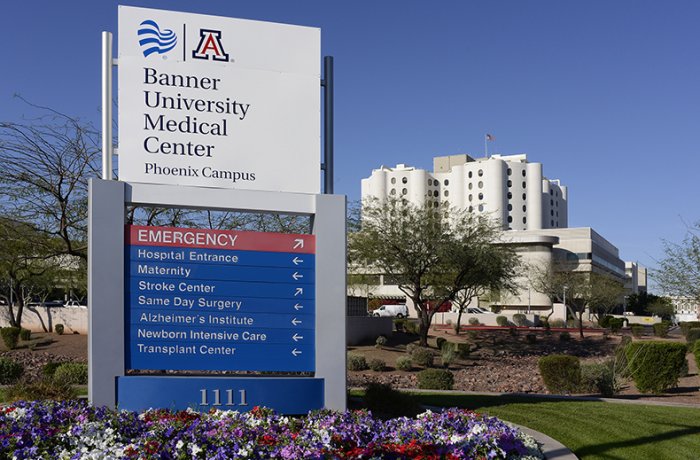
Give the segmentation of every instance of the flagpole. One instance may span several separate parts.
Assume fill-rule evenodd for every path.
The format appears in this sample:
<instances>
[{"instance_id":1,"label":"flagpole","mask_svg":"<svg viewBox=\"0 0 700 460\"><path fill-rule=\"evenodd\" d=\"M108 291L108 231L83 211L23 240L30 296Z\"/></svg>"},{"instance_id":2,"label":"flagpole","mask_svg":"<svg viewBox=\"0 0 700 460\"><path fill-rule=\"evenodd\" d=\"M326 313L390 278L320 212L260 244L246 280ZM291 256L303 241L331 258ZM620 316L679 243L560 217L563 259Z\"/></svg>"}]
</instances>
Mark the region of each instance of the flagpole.
<instances>
[{"instance_id":1,"label":"flagpole","mask_svg":"<svg viewBox=\"0 0 700 460\"><path fill-rule=\"evenodd\" d=\"M487 134L485 134L484 137L485 156L485 158L489 159L488 158L488 141Z\"/></svg>"}]
</instances>

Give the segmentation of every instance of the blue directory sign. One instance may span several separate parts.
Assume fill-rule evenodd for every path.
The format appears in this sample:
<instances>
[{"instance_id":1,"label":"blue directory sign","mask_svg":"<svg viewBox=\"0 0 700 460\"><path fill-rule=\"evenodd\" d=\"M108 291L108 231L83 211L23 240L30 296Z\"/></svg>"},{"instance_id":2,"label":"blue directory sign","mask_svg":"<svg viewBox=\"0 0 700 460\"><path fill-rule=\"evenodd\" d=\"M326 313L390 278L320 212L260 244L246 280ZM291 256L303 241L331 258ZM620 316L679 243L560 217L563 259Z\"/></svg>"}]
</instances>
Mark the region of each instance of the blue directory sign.
<instances>
[{"instance_id":1,"label":"blue directory sign","mask_svg":"<svg viewBox=\"0 0 700 460\"><path fill-rule=\"evenodd\" d=\"M127 230L125 295L127 324L126 337L126 368L140 370L184 370L311 372L315 371L315 241L313 235L299 235L176 228L130 226Z\"/></svg>"}]
</instances>

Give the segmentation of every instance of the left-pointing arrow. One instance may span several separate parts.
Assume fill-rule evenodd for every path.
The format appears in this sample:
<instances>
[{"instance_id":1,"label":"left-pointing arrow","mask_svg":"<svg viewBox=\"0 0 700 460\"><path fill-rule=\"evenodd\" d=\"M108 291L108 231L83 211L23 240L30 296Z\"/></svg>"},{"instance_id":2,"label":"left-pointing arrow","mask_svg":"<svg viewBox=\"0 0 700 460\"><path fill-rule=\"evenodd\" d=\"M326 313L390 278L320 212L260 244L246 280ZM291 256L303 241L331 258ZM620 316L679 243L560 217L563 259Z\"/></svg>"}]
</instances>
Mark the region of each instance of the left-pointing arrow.
<instances>
[{"instance_id":1,"label":"left-pointing arrow","mask_svg":"<svg viewBox=\"0 0 700 460\"><path fill-rule=\"evenodd\" d=\"M297 319L298 318L293 318L293 320L291 321L294 326L296 326L302 323L302 321Z\"/></svg>"},{"instance_id":2,"label":"left-pointing arrow","mask_svg":"<svg viewBox=\"0 0 700 460\"><path fill-rule=\"evenodd\" d=\"M303 351L298 350L295 348L294 348L291 353L296 357L297 356L303 353L301 352Z\"/></svg>"},{"instance_id":3,"label":"left-pointing arrow","mask_svg":"<svg viewBox=\"0 0 700 460\"><path fill-rule=\"evenodd\" d=\"M301 278L303 278L303 275L298 273L299 272L294 272L292 276L292 277L295 281Z\"/></svg>"},{"instance_id":4,"label":"left-pointing arrow","mask_svg":"<svg viewBox=\"0 0 700 460\"><path fill-rule=\"evenodd\" d=\"M303 336L301 336L295 333L292 338L292 339L296 342L303 339Z\"/></svg>"}]
</instances>

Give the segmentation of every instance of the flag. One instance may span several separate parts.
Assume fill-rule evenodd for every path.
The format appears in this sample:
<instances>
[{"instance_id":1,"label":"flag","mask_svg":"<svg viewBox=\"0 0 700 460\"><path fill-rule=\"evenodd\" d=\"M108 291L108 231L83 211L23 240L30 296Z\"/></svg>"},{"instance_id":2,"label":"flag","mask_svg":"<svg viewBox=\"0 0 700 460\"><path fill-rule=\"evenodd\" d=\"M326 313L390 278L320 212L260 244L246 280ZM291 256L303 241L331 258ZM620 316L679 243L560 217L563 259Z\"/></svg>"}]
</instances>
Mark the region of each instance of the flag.
<instances>
[{"instance_id":1,"label":"flag","mask_svg":"<svg viewBox=\"0 0 700 460\"><path fill-rule=\"evenodd\" d=\"M486 134L485 137L486 141L493 141L495 140L495 136L494 136L490 134Z\"/></svg>"}]
</instances>

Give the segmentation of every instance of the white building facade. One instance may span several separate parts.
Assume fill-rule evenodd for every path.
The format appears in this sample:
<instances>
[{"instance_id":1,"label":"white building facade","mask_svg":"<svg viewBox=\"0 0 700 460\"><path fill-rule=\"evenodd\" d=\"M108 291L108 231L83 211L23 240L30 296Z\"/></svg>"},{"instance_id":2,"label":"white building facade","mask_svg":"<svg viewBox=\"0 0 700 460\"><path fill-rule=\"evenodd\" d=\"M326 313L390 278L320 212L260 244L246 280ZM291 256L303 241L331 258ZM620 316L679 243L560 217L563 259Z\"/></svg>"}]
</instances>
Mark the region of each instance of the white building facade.
<instances>
[{"instance_id":1,"label":"white building facade","mask_svg":"<svg viewBox=\"0 0 700 460\"><path fill-rule=\"evenodd\" d=\"M427 202L438 208L441 204L473 212L489 214L502 223L503 230L531 230L564 228L568 227L568 189L557 180L550 180L543 176L542 164L528 162L525 154L504 156L494 155L488 158L476 159L464 154L434 158L434 171L430 172L400 164L394 168L382 167L373 171L370 177L361 181L361 199L374 198L382 200L388 197L401 198L421 206Z\"/></svg>"}]
</instances>

